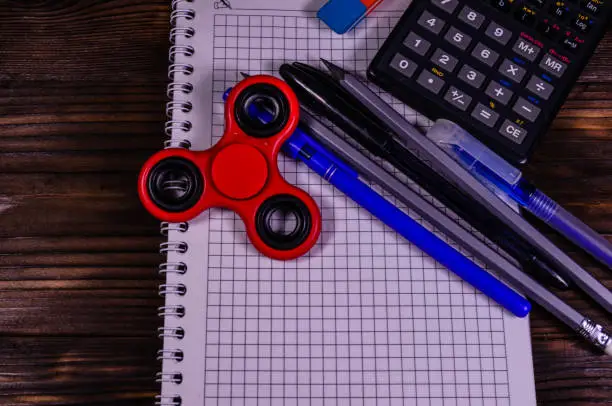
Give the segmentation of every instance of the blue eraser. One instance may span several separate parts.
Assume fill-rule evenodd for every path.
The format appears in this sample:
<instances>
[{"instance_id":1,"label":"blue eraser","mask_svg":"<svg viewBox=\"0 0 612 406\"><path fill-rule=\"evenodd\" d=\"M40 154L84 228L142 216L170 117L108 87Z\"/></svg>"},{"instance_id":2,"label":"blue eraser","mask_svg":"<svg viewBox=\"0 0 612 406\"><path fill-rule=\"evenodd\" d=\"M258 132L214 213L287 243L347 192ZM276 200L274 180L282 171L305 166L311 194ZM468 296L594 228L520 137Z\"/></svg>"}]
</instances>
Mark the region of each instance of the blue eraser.
<instances>
[{"instance_id":1,"label":"blue eraser","mask_svg":"<svg viewBox=\"0 0 612 406\"><path fill-rule=\"evenodd\" d=\"M324 22L335 32L339 34L343 34L349 31L355 26L366 16L368 9L360 0L329 0L317 13L318 18Z\"/></svg>"}]
</instances>

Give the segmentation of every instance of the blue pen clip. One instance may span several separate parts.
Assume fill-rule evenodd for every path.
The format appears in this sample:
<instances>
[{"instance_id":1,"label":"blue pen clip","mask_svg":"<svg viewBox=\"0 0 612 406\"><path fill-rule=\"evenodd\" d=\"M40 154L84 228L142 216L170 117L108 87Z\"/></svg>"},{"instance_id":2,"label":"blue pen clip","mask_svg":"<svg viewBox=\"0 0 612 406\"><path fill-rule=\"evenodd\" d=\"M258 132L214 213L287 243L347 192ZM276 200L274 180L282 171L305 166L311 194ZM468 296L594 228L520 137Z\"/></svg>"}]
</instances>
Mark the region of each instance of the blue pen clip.
<instances>
[{"instance_id":1,"label":"blue pen clip","mask_svg":"<svg viewBox=\"0 0 612 406\"><path fill-rule=\"evenodd\" d=\"M314 155L320 155L346 173L355 178L359 177L358 173L344 162L329 152L318 142L312 137L299 128L298 128L291 137L290 142L285 143L282 150L295 159L299 153L309 152Z\"/></svg>"},{"instance_id":2,"label":"blue pen clip","mask_svg":"<svg viewBox=\"0 0 612 406\"><path fill-rule=\"evenodd\" d=\"M465 167L472 172L476 165L480 164L506 183L510 185L516 185L520 180L522 175L521 171L510 164L505 160L487 147L458 125L448 120L438 120L432 128L425 135L437 144Z\"/></svg>"},{"instance_id":3,"label":"blue pen clip","mask_svg":"<svg viewBox=\"0 0 612 406\"><path fill-rule=\"evenodd\" d=\"M434 142L473 175L477 179L510 207L519 213L519 206L508 192L522 180L522 172L510 164L455 123L443 119L437 121L425 135Z\"/></svg>"}]
</instances>

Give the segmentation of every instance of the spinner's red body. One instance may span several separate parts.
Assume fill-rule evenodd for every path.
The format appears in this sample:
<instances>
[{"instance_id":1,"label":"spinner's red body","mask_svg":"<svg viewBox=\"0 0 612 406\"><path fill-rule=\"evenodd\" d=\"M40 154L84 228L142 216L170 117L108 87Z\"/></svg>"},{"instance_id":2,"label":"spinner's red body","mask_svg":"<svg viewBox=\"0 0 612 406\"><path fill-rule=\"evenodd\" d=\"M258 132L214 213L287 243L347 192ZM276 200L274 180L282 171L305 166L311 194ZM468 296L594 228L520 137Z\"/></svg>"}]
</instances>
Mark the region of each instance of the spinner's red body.
<instances>
[{"instance_id":1,"label":"spinner's red body","mask_svg":"<svg viewBox=\"0 0 612 406\"><path fill-rule=\"evenodd\" d=\"M225 105L225 133L218 143L208 150L197 152L179 148L160 151L147 160L140 173L138 190L141 201L149 212L162 221L175 222L189 221L207 209L214 207L229 209L237 213L245 223L247 235L254 246L263 254L275 259L286 260L296 258L306 253L317 241L321 227L321 219L319 210L315 202L306 192L286 182L282 177L278 169L277 159L282 145L291 135L297 127L299 118L299 103L293 91L282 81L273 77L260 75L247 78L231 90ZM156 165L170 158L181 158L194 164L200 172L204 181L203 192L196 203L185 211L172 212L161 208L151 197L149 190L149 176ZM295 197L305 205L311 218L308 234L298 246L287 249L276 248L267 243L256 227L255 219L262 204L276 195ZM289 112L285 125L277 134L266 137L257 137L247 134L237 121L236 106L239 95L249 87L258 84L270 85L280 90L286 98Z\"/></svg>"}]
</instances>

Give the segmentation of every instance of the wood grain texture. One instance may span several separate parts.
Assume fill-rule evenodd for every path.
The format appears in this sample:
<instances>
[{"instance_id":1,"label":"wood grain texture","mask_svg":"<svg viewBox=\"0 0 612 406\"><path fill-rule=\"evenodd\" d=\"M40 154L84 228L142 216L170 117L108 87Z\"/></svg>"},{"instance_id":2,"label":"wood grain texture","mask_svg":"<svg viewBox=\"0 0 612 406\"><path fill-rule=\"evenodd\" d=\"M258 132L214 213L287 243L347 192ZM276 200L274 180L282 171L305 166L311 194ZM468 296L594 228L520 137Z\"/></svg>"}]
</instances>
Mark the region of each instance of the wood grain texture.
<instances>
[{"instance_id":1,"label":"wood grain texture","mask_svg":"<svg viewBox=\"0 0 612 406\"><path fill-rule=\"evenodd\" d=\"M150 405L157 388L152 379L159 366L154 356L158 346L156 309L163 301L157 294L158 224L141 209L135 191L137 171L144 159L161 146L164 112L169 22L169 2L160 0L0 0L0 366L0 405ZM603 234L612 235L612 75L612 33L605 38L527 170L545 191ZM569 330L539 308L532 315L533 350L538 400L541 405L583 406L612 404L612 360L595 354ZM612 319L582 294L565 292L560 296L593 318L612 327ZM554 236L583 265L612 288L612 275Z\"/></svg>"}]
</instances>

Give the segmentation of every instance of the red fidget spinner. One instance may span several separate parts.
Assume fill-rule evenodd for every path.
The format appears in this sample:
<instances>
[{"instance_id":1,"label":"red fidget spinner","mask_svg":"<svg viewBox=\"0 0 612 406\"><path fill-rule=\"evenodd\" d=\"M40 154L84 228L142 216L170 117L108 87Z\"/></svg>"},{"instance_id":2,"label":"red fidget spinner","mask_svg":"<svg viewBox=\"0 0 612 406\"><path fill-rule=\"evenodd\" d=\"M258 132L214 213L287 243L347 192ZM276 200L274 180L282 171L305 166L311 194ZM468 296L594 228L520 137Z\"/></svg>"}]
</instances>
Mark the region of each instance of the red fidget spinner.
<instances>
[{"instance_id":1,"label":"red fidget spinner","mask_svg":"<svg viewBox=\"0 0 612 406\"><path fill-rule=\"evenodd\" d=\"M166 149L157 153L147 160L140 173L138 190L141 201L149 212L162 221L179 222L189 221L207 209L214 207L230 209L238 214L245 224L248 237L254 246L263 254L274 259L287 260L296 258L306 253L317 241L321 228L321 217L316 202L304 191L289 184L282 178L278 169L277 159L281 146L291 135L297 127L299 118L299 103L291 88L282 81L271 76L251 76L242 81L230 92L225 105L225 132L220 141L210 149L196 152L179 148ZM248 113L254 104L261 104L272 114L272 118L265 123ZM290 229L276 227L274 219L280 216L293 223Z\"/></svg>"}]
</instances>

